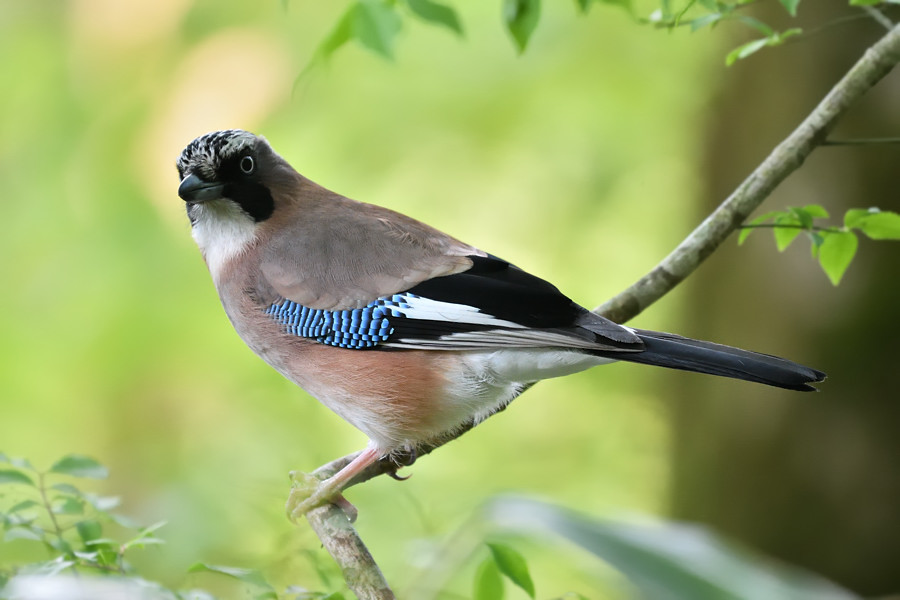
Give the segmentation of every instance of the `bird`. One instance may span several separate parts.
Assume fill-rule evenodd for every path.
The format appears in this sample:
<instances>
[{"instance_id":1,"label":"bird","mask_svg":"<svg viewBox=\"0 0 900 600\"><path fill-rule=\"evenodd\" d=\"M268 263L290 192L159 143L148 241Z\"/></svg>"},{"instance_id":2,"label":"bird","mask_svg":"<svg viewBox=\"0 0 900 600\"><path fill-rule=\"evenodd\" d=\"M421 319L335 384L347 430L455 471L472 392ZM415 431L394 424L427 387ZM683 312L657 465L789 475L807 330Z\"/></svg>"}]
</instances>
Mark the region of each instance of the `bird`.
<instances>
[{"instance_id":1,"label":"bird","mask_svg":"<svg viewBox=\"0 0 900 600\"><path fill-rule=\"evenodd\" d=\"M306 179L273 149L265 138L237 128L207 133L189 142L177 159L180 198L184 201L193 239L199 247L225 311L238 335L265 362L367 436L368 444L348 465L326 480L295 486L288 503L288 515L295 519L321 505L338 500L345 485L375 461L446 440L500 410L536 381L576 373L607 362L624 361L739 379L791 390L812 391L825 373L782 358L667 333L638 329L615 323L577 304L551 283L422 222L389 209L350 199Z\"/></svg>"}]
</instances>

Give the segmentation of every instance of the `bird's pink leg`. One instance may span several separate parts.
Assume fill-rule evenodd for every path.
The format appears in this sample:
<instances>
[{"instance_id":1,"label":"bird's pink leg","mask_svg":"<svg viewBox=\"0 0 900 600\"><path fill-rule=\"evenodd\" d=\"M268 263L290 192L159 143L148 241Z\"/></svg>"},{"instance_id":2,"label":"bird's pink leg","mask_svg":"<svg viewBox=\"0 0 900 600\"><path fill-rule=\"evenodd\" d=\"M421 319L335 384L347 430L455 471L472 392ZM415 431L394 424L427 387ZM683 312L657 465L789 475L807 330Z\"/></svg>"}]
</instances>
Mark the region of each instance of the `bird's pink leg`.
<instances>
[{"instance_id":1,"label":"bird's pink leg","mask_svg":"<svg viewBox=\"0 0 900 600\"><path fill-rule=\"evenodd\" d=\"M326 480L322 481L312 475L292 473L293 484L287 505L288 516L293 520L303 516L312 509L327 503L332 502L344 509L352 521L356 519L355 508L341 496L341 491L354 477L376 461L380 456L379 451L371 446L365 449L354 459L336 474Z\"/></svg>"}]
</instances>

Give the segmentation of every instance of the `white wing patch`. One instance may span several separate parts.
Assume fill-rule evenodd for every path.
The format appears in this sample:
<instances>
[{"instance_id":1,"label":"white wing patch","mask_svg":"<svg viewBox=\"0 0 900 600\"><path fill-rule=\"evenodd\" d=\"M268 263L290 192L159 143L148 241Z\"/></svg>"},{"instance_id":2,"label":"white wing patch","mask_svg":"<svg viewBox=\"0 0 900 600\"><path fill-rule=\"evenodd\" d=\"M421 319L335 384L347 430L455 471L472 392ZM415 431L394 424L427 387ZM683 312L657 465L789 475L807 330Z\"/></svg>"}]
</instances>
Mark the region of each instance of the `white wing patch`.
<instances>
[{"instance_id":1,"label":"white wing patch","mask_svg":"<svg viewBox=\"0 0 900 600\"><path fill-rule=\"evenodd\" d=\"M594 350L603 349L617 349L559 329L532 329L518 323L498 318L471 306L434 300L409 294L403 294L403 301L397 306L390 306L391 313L398 313L410 319L414 319L482 325L492 328L479 331L470 331L450 333L431 339L418 337L399 337L384 343L383 347L433 350L437 349L458 350L476 350L514 348L556 348Z\"/></svg>"},{"instance_id":2,"label":"white wing patch","mask_svg":"<svg viewBox=\"0 0 900 600\"><path fill-rule=\"evenodd\" d=\"M471 306L438 301L410 294L403 294L405 298L405 305L391 309L409 318L414 319L441 321L523 329L526 329L523 325L506 320L500 319Z\"/></svg>"}]
</instances>

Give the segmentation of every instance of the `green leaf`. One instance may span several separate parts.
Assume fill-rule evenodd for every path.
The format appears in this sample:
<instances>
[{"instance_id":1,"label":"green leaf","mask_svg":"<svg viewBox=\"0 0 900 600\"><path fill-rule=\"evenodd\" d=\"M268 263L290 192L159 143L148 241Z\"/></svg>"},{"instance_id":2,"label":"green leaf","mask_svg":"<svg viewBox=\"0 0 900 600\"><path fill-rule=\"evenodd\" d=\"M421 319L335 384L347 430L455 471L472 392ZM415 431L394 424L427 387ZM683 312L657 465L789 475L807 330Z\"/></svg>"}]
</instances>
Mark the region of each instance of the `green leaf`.
<instances>
[{"instance_id":1,"label":"green leaf","mask_svg":"<svg viewBox=\"0 0 900 600\"><path fill-rule=\"evenodd\" d=\"M140 537L130 541L122 545L123 550L127 550L133 547L142 548L147 545L162 545L166 544L166 541L160 538L152 537Z\"/></svg>"},{"instance_id":2,"label":"green leaf","mask_svg":"<svg viewBox=\"0 0 900 600\"><path fill-rule=\"evenodd\" d=\"M775 241L779 252L783 252L803 230L798 226L803 226L794 215L785 214L776 218L774 222L776 226L773 230Z\"/></svg>"},{"instance_id":3,"label":"green leaf","mask_svg":"<svg viewBox=\"0 0 900 600\"><path fill-rule=\"evenodd\" d=\"M85 493L83 497L97 511L105 513L112 509L117 507L121 504L121 500L119 497L111 496L101 496L90 493Z\"/></svg>"},{"instance_id":4,"label":"green leaf","mask_svg":"<svg viewBox=\"0 0 900 600\"><path fill-rule=\"evenodd\" d=\"M881 3L884 0L850 0L850 6L873 6Z\"/></svg>"},{"instance_id":5,"label":"green leaf","mask_svg":"<svg viewBox=\"0 0 900 600\"><path fill-rule=\"evenodd\" d=\"M20 502L9 508L6 512L8 514L13 514L33 507L40 506L39 503L33 500L25 500Z\"/></svg>"},{"instance_id":6,"label":"green leaf","mask_svg":"<svg viewBox=\"0 0 900 600\"><path fill-rule=\"evenodd\" d=\"M761 33L767 38L771 38L777 35L774 29L765 23L754 17L740 14L736 14L733 18L755 29Z\"/></svg>"},{"instance_id":7,"label":"green leaf","mask_svg":"<svg viewBox=\"0 0 900 600\"><path fill-rule=\"evenodd\" d=\"M82 497L82 492L78 488L70 484L64 483L51 485L51 489L58 491L62 493L77 497Z\"/></svg>"},{"instance_id":8,"label":"green leaf","mask_svg":"<svg viewBox=\"0 0 900 600\"><path fill-rule=\"evenodd\" d=\"M707 14L689 21L691 30L693 32L697 31L703 27L712 25L724 18L722 13L714 12L716 13Z\"/></svg>"},{"instance_id":9,"label":"green leaf","mask_svg":"<svg viewBox=\"0 0 900 600\"><path fill-rule=\"evenodd\" d=\"M29 566L29 572L38 575L42 575L48 578L52 577L69 568L77 563L66 556L58 556L52 560L41 563L35 563Z\"/></svg>"},{"instance_id":10,"label":"green leaf","mask_svg":"<svg viewBox=\"0 0 900 600\"><path fill-rule=\"evenodd\" d=\"M870 214L856 227L873 240L900 240L900 214L888 211L884 211Z\"/></svg>"},{"instance_id":11,"label":"green leaf","mask_svg":"<svg viewBox=\"0 0 900 600\"><path fill-rule=\"evenodd\" d=\"M813 226L813 217L805 208L789 207L788 210L796 219L799 224L805 229L811 229Z\"/></svg>"},{"instance_id":12,"label":"green leaf","mask_svg":"<svg viewBox=\"0 0 900 600\"><path fill-rule=\"evenodd\" d=\"M13 527L6 530L3 541L6 542L18 539L23 539L35 541L44 541L40 531L30 527Z\"/></svg>"},{"instance_id":13,"label":"green leaf","mask_svg":"<svg viewBox=\"0 0 900 600\"><path fill-rule=\"evenodd\" d=\"M393 47L395 38L401 27L401 19L391 5L379 0L358 0L352 23L352 34L362 45L388 59L393 59Z\"/></svg>"},{"instance_id":14,"label":"green leaf","mask_svg":"<svg viewBox=\"0 0 900 600\"><path fill-rule=\"evenodd\" d=\"M731 600L746 600L775 598L797 600L849 600L857 597L814 574L779 566L727 542L711 531L695 525L667 522L642 523L593 519L563 508L537 501L518 498L494 500L487 508L487 517L496 524L522 532L553 533L575 543L621 572L638 589L636 596L648 598L727 598Z\"/></svg>"},{"instance_id":15,"label":"green leaf","mask_svg":"<svg viewBox=\"0 0 900 600\"><path fill-rule=\"evenodd\" d=\"M19 457L10 457L9 460L10 464L11 464L17 468L24 470L37 471L33 466L27 459Z\"/></svg>"},{"instance_id":16,"label":"green leaf","mask_svg":"<svg viewBox=\"0 0 900 600\"><path fill-rule=\"evenodd\" d=\"M814 218L828 218L829 214L825 208L820 205L814 204L808 204L801 209Z\"/></svg>"},{"instance_id":17,"label":"green leaf","mask_svg":"<svg viewBox=\"0 0 900 600\"><path fill-rule=\"evenodd\" d=\"M769 38L761 38L739 46L727 54L726 59L726 65L730 66L738 60L743 59L758 51L767 45L769 41Z\"/></svg>"},{"instance_id":18,"label":"green leaf","mask_svg":"<svg viewBox=\"0 0 900 600\"><path fill-rule=\"evenodd\" d=\"M93 551L75 551L74 556L79 559L83 563L87 563L91 566L98 566L100 563L100 559L99 552Z\"/></svg>"},{"instance_id":19,"label":"green leaf","mask_svg":"<svg viewBox=\"0 0 900 600\"><path fill-rule=\"evenodd\" d=\"M473 600L502 600L504 596L504 591L502 579L497 565L492 558L488 558L481 563L476 573L473 588Z\"/></svg>"},{"instance_id":20,"label":"green leaf","mask_svg":"<svg viewBox=\"0 0 900 600\"><path fill-rule=\"evenodd\" d=\"M118 551L118 545L112 540L94 540L96 541L90 546L97 549L98 562L108 566L115 565L122 566L120 557Z\"/></svg>"},{"instance_id":21,"label":"green leaf","mask_svg":"<svg viewBox=\"0 0 900 600\"><path fill-rule=\"evenodd\" d=\"M97 520L86 520L78 522L75 526L80 538L85 545L87 545L101 538L102 534L102 526Z\"/></svg>"},{"instance_id":22,"label":"green leaf","mask_svg":"<svg viewBox=\"0 0 900 600\"><path fill-rule=\"evenodd\" d=\"M535 588L526 561L522 555L514 549L506 544L494 543L487 544L500 571L504 575L516 585L526 592L531 598L535 598Z\"/></svg>"},{"instance_id":23,"label":"green leaf","mask_svg":"<svg viewBox=\"0 0 900 600\"><path fill-rule=\"evenodd\" d=\"M796 16L797 12L797 7L800 0L780 0L781 3L791 16Z\"/></svg>"},{"instance_id":24,"label":"green leaf","mask_svg":"<svg viewBox=\"0 0 900 600\"><path fill-rule=\"evenodd\" d=\"M503 20L515 43L520 54L524 52L531 36L536 28L540 15L540 0L504 0L503 9Z\"/></svg>"},{"instance_id":25,"label":"green leaf","mask_svg":"<svg viewBox=\"0 0 900 600\"><path fill-rule=\"evenodd\" d=\"M216 573L230 577L251 585L265 588L268 590L274 589L264 578L259 571L243 568L214 565L198 562L188 568L188 573L205 572Z\"/></svg>"},{"instance_id":26,"label":"green leaf","mask_svg":"<svg viewBox=\"0 0 900 600\"><path fill-rule=\"evenodd\" d=\"M802 28L792 28L776 34L770 38L769 46L777 46L781 45L788 39L795 36L803 34Z\"/></svg>"},{"instance_id":27,"label":"green leaf","mask_svg":"<svg viewBox=\"0 0 900 600\"><path fill-rule=\"evenodd\" d=\"M84 510L84 505L82 501L69 497L63 497L61 502L55 503L52 509L53 514L66 515L70 515L83 514Z\"/></svg>"},{"instance_id":28,"label":"green leaf","mask_svg":"<svg viewBox=\"0 0 900 600\"><path fill-rule=\"evenodd\" d=\"M152 533L158 530L168 523L165 521L160 521L150 526L140 529L137 536L122 544L122 548L126 550L132 547L141 547L150 544L165 544L164 540L151 536Z\"/></svg>"},{"instance_id":29,"label":"green leaf","mask_svg":"<svg viewBox=\"0 0 900 600\"><path fill-rule=\"evenodd\" d=\"M831 281L834 286L838 285L855 254L858 246L858 239L853 232L828 232L818 252L819 263Z\"/></svg>"},{"instance_id":30,"label":"green leaf","mask_svg":"<svg viewBox=\"0 0 900 600\"><path fill-rule=\"evenodd\" d=\"M357 9L357 4L352 4L341 17L335 26L331 31L319 45L315 51L315 55L318 59L327 61L335 51L341 47L353 37L353 23Z\"/></svg>"},{"instance_id":31,"label":"green leaf","mask_svg":"<svg viewBox=\"0 0 900 600\"><path fill-rule=\"evenodd\" d=\"M34 484L30 477L18 471L14 470L0 469L0 484L20 484L34 486Z\"/></svg>"},{"instance_id":32,"label":"green leaf","mask_svg":"<svg viewBox=\"0 0 900 600\"><path fill-rule=\"evenodd\" d=\"M24 515L17 513L10 512L4 515L0 514L2 517L3 524L8 527L23 526L30 526L36 521L36 516L30 515Z\"/></svg>"},{"instance_id":33,"label":"green leaf","mask_svg":"<svg viewBox=\"0 0 900 600\"><path fill-rule=\"evenodd\" d=\"M846 212L844 218L844 226L849 229L854 228L859 228L864 220L873 214L880 212L879 209L873 207L869 209L851 209Z\"/></svg>"},{"instance_id":34,"label":"green leaf","mask_svg":"<svg viewBox=\"0 0 900 600\"><path fill-rule=\"evenodd\" d=\"M75 477L84 478L105 479L108 475L108 469L95 460L86 456L73 454L63 457L51 467L50 472L69 475Z\"/></svg>"},{"instance_id":35,"label":"green leaf","mask_svg":"<svg viewBox=\"0 0 900 600\"><path fill-rule=\"evenodd\" d=\"M589 10L593 0L575 0L577 6L579 11L583 14L587 14Z\"/></svg>"},{"instance_id":36,"label":"green leaf","mask_svg":"<svg viewBox=\"0 0 900 600\"><path fill-rule=\"evenodd\" d=\"M65 539L57 538L52 538L46 541L50 546L58 552L63 555L70 556L73 554L73 550L69 544Z\"/></svg>"},{"instance_id":37,"label":"green leaf","mask_svg":"<svg viewBox=\"0 0 900 600\"><path fill-rule=\"evenodd\" d=\"M438 3L431 0L406 0L407 4L412 12L421 19L427 22L444 26L461 35L464 33L459 19L456 12L453 8Z\"/></svg>"}]
</instances>

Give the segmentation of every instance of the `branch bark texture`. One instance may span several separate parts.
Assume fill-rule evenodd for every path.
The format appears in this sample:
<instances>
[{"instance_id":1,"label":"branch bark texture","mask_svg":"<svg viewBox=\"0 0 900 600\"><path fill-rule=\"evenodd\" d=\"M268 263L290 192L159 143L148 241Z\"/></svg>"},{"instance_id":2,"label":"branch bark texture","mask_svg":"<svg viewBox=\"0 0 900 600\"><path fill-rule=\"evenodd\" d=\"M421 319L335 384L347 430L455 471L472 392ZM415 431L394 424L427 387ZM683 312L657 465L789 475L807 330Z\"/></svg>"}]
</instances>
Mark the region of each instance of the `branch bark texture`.
<instances>
[{"instance_id":1,"label":"branch bark texture","mask_svg":"<svg viewBox=\"0 0 900 600\"><path fill-rule=\"evenodd\" d=\"M824 144L829 133L850 107L900 62L900 25L895 25L866 52L805 119L740 185L737 189L661 262L627 289L597 308L595 312L620 323L630 320L679 284L722 244L774 190L785 179L800 166L815 148ZM330 504L307 513L308 521L326 548L339 565L351 590L362 600L382 600L395 598L380 570L341 508ZM409 464L447 442L442 442L419 450L416 454L375 463L349 484L354 485L383 474L396 472L399 464ZM335 473L354 458L355 454L330 462L316 470L315 475L323 479ZM457 438L474 426L472 422L457 434Z\"/></svg>"}]
</instances>

